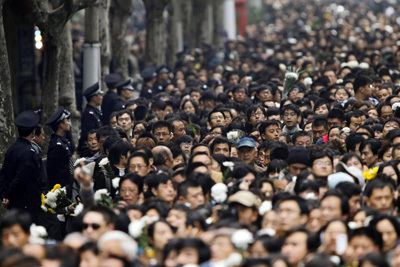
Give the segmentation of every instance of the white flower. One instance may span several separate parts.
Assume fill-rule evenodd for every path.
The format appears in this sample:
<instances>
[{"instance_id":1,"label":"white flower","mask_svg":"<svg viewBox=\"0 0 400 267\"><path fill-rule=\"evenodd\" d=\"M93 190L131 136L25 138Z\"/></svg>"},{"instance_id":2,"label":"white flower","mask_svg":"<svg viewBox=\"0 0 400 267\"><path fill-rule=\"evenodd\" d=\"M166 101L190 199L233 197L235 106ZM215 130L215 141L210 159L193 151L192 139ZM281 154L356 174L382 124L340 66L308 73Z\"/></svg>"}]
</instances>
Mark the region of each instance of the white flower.
<instances>
[{"instance_id":1,"label":"white flower","mask_svg":"<svg viewBox=\"0 0 400 267\"><path fill-rule=\"evenodd\" d=\"M231 237L231 240L235 247L239 249L245 250L247 249L249 244L253 242L254 240L252 233L246 229L239 229L234 232Z\"/></svg>"},{"instance_id":2,"label":"white flower","mask_svg":"<svg viewBox=\"0 0 400 267\"><path fill-rule=\"evenodd\" d=\"M259 208L259 214L262 216L268 212L272 209L272 205L271 201L266 201L262 202L262 203Z\"/></svg>"},{"instance_id":3,"label":"white flower","mask_svg":"<svg viewBox=\"0 0 400 267\"><path fill-rule=\"evenodd\" d=\"M97 203L98 202L102 200L102 196L105 195L107 195L108 197L109 194L107 190L108 189L100 189L96 191L94 195L94 199Z\"/></svg>"},{"instance_id":4,"label":"white flower","mask_svg":"<svg viewBox=\"0 0 400 267\"><path fill-rule=\"evenodd\" d=\"M351 68L352 69L358 67L359 65L358 61L354 60L353 61L349 61L347 64L347 66Z\"/></svg>"},{"instance_id":5,"label":"white flower","mask_svg":"<svg viewBox=\"0 0 400 267\"><path fill-rule=\"evenodd\" d=\"M118 189L120 180L120 177L114 177L116 178L112 179L112 184L115 189Z\"/></svg>"},{"instance_id":6,"label":"white flower","mask_svg":"<svg viewBox=\"0 0 400 267\"><path fill-rule=\"evenodd\" d=\"M276 232L276 230L272 228L266 228L259 230L257 233L258 236L267 235L271 236L271 237L275 236Z\"/></svg>"},{"instance_id":7,"label":"white flower","mask_svg":"<svg viewBox=\"0 0 400 267\"><path fill-rule=\"evenodd\" d=\"M41 208L43 211L47 212L48 210L46 207L42 205Z\"/></svg>"},{"instance_id":8,"label":"white flower","mask_svg":"<svg viewBox=\"0 0 400 267\"><path fill-rule=\"evenodd\" d=\"M84 158L81 158L77 159L74 163L74 167L75 167L82 162L86 161L86 158L82 157Z\"/></svg>"},{"instance_id":9,"label":"white flower","mask_svg":"<svg viewBox=\"0 0 400 267\"><path fill-rule=\"evenodd\" d=\"M99 163L99 167L102 167L108 164L109 162L108 158L106 157L102 159Z\"/></svg>"},{"instance_id":10,"label":"white flower","mask_svg":"<svg viewBox=\"0 0 400 267\"><path fill-rule=\"evenodd\" d=\"M228 259L225 260L225 266L240 266L243 258L241 254L237 253L231 253L228 258Z\"/></svg>"},{"instance_id":11,"label":"white flower","mask_svg":"<svg viewBox=\"0 0 400 267\"><path fill-rule=\"evenodd\" d=\"M45 244L45 239L47 236L48 235L46 230L43 226L39 226L35 224L32 224L30 227L30 235L29 242L32 244Z\"/></svg>"},{"instance_id":12,"label":"white flower","mask_svg":"<svg viewBox=\"0 0 400 267\"><path fill-rule=\"evenodd\" d=\"M57 207L56 200L57 202L57 194L59 193L53 192L48 192L46 196L45 203L49 206L54 209L55 208Z\"/></svg>"},{"instance_id":13,"label":"white flower","mask_svg":"<svg viewBox=\"0 0 400 267\"><path fill-rule=\"evenodd\" d=\"M84 207L82 203L80 203L75 207L74 214L75 216L79 215L83 210Z\"/></svg>"},{"instance_id":14,"label":"white flower","mask_svg":"<svg viewBox=\"0 0 400 267\"><path fill-rule=\"evenodd\" d=\"M223 183L216 183L211 189L211 195L214 200L218 203L222 203L227 199L227 195L228 187Z\"/></svg>"},{"instance_id":15,"label":"white flower","mask_svg":"<svg viewBox=\"0 0 400 267\"><path fill-rule=\"evenodd\" d=\"M227 133L227 138L229 139L236 140L238 137L238 132L236 131L231 131Z\"/></svg>"},{"instance_id":16,"label":"white flower","mask_svg":"<svg viewBox=\"0 0 400 267\"><path fill-rule=\"evenodd\" d=\"M344 82L343 79L337 79L336 82L336 84L342 84Z\"/></svg>"},{"instance_id":17,"label":"white flower","mask_svg":"<svg viewBox=\"0 0 400 267\"><path fill-rule=\"evenodd\" d=\"M304 79L304 83L307 87L307 85L312 85L313 83L313 81L311 77L307 77Z\"/></svg>"},{"instance_id":18,"label":"white flower","mask_svg":"<svg viewBox=\"0 0 400 267\"><path fill-rule=\"evenodd\" d=\"M67 192L65 187L64 187L59 190L63 191L66 195Z\"/></svg>"},{"instance_id":19,"label":"white flower","mask_svg":"<svg viewBox=\"0 0 400 267\"><path fill-rule=\"evenodd\" d=\"M233 171L234 166L234 162L226 161L222 163L224 165L222 166L229 167L230 171Z\"/></svg>"},{"instance_id":20,"label":"white flower","mask_svg":"<svg viewBox=\"0 0 400 267\"><path fill-rule=\"evenodd\" d=\"M365 62L363 62L359 64L359 67L362 69L368 69L369 68L369 64Z\"/></svg>"},{"instance_id":21,"label":"white flower","mask_svg":"<svg viewBox=\"0 0 400 267\"><path fill-rule=\"evenodd\" d=\"M144 217L139 220L136 220L130 223L128 227L129 233L133 238L139 238L141 234L143 229L146 225L146 219L148 219Z\"/></svg>"},{"instance_id":22,"label":"white flower","mask_svg":"<svg viewBox=\"0 0 400 267\"><path fill-rule=\"evenodd\" d=\"M297 80L298 78L298 74L294 72L287 72L285 75L285 79L292 79Z\"/></svg>"},{"instance_id":23,"label":"white flower","mask_svg":"<svg viewBox=\"0 0 400 267\"><path fill-rule=\"evenodd\" d=\"M357 223L353 221L352 221L348 223L348 227L353 230L357 228Z\"/></svg>"},{"instance_id":24,"label":"white flower","mask_svg":"<svg viewBox=\"0 0 400 267\"><path fill-rule=\"evenodd\" d=\"M283 71L286 71L286 67L287 68L285 64L281 63L279 65L279 69Z\"/></svg>"},{"instance_id":25,"label":"white flower","mask_svg":"<svg viewBox=\"0 0 400 267\"><path fill-rule=\"evenodd\" d=\"M393 111L397 110L398 107L400 107L400 102L395 102L394 104L393 102L392 109Z\"/></svg>"}]
</instances>

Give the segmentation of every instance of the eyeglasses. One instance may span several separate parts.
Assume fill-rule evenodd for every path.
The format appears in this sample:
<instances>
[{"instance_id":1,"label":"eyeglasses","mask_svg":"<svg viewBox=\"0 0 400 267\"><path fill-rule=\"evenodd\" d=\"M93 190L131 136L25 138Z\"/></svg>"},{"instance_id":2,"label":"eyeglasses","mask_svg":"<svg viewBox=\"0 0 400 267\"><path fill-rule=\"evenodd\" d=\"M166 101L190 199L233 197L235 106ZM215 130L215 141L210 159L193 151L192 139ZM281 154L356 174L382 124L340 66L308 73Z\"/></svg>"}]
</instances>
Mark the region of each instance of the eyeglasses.
<instances>
[{"instance_id":1,"label":"eyeglasses","mask_svg":"<svg viewBox=\"0 0 400 267\"><path fill-rule=\"evenodd\" d=\"M98 230L100 227L100 225L96 223L91 224L85 223L83 223L83 229L86 229L90 227L94 230Z\"/></svg>"},{"instance_id":2,"label":"eyeglasses","mask_svg":"<svg viewBox=\"0 0 400 267\"><path fill-rule=\"evenodd\" d=\"M214 116L210 118L212 119L211 120L221 119L221 120L225 118L222 116Z\"/></svg>"},{"instance_id":3,"label":"eyeglasses","mask_svg":"<svg viewBox=\"0 0 400 267\"><path fill-rule=\"evenodd\" d=\"M314 162L314 165L321 167L323 166L327 166L327 167L332 165L332 163L331 162L327 162L317 161L318 162Z\"/></svg>"},{"instance_id":4,"label":"eyeglasses","mask_svg":"<svg viewBox=\"0 0 400 267\"><path fill-rule=\"evenodd\" d=\"M129 166L130 169L135 169L133 170L138 169L139 170L147 167L148 166L140 165L132 165L134 164L130 165Z\"/></svg>"},{"instance_id":5,"label":"eyeglasses","mask_svg":"<svg viewBox=\"0 0 400 267\"><path fill-rule=\"evenodd\" d=\"M181 143L180 146L183 147L188 146L192 146L192 143Z\"/></svg>"},{"instance_id":6,"label":"eyeglasses","mask_svg":"<svg viewBox=\"0 0 400 267\"><path fill-rule=\"evenodd\" d=\"M158 137L163 136L168 136L171 134L169 133L155 133L154 135Z\"/></svg>"},{"instance_id":7,"label":"eyeglasses","mask_svg":"<svg viewBox=\"0 0 400 267\"><path fill-rule=\"evenodd\" d=\"M252 113L251 116L252 117L258 116L262 116L264 114L261 112L254 112L256 113Z\"/></svg>"}]
</instances>

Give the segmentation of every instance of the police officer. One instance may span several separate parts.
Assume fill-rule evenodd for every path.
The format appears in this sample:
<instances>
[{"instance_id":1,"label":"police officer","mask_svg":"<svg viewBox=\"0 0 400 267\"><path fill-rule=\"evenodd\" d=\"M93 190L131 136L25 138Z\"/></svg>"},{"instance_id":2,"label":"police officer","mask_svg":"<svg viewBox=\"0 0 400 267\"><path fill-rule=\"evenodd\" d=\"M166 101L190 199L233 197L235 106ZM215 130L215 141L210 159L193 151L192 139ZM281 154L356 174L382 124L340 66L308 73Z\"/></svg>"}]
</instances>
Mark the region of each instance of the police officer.
<instances>
[{"instance_id":1,"label":"police officer","mask_svg":"<svg viewBox=\"0 0 400 267\"><path fill-rule=\"evenodd\" d=\"M140 93L140 97L142 97L151 100L154 94L153 91L153 87L156 81L156 75L157 77L156 70L154 67L149 67L142 71L141 75L143 79L143 85Z\"/></svg>"},{"instance_id":2,"label":"police officer","mask_svg":"<svg viewBox=\"0 0 400 267\"><path fill-rule=\"evenodd\" d=\"M121 82L116 85L116 87L118 92L119 98L115 107L115 111L119 111L125 109L125 105L127 101L131 99L133 94L134 89L132 85L131 84L131 79L129 79Z\"/></svg>"},{"instance_id":3,"label":"police officer","mask_svg":"<svg viewBox=\"0 0 400 267\"><path fill-rule=\"evenodd\" d=\"M70 113L62 107L59 107L50 117L46 122L46 125L48 125L52 128L54 132L51 136L47 156L47 172L50 189L56 184L59 184L63 187L71 182L73 170L73 161L72 156L74 152L74 148L70 141L65 137L66 133L70 131L71 127L70 120Z\"/></svg>"},{"instance_id":4,"label":"police officer","mask_svg":"<svg viewBox=\"0 0 400 267\"><path fill-rule=\"evenodd\" d=\"M84 91L84 95L87 101L88 102L82 115L81 124L81 139L86 142L88 132L94 129L99 129L102 125L101 119L102 115L100 108L102 104L103 98L103 92L100 88L98 82L88 88Z\"/></svg>"},{"instance_id":5,"label":"police officer","mask_svg":"<svg viewBox=\"0 0 400 267\"><path fill-rule=\"evenodd\" d=\"M103 102L101 108L103 113L103 117L102 119L103 125L108 125L111 113L113 112L116 105L119 97L118 97L116 85L121 79L120 75L115 73L111 73L104 78L105 83L107 84L108 90L106 94L104 95Z\"/></svg>"},{"instance_id":6,"label":"police officer","mask_svg":"<svg viewBox=\"0 0 400 267\"><path fill-rule=\"evenodd\" d=\"M156 71L158 76L156 81L153 86L153 95L157 95L159 93L164 92L164 86L169 83L171 83L169 79L169 75L170 71L168 67L165 65L161 65L163 66L158 67Z\"/></svg>"},{"instance_id":7,"label":"police officer","mask_svg":"<svg viewBox=\"0 0 400 267\"><path fill-rule=\"evenodd\" d=\"M36 221L41 202L41 176L42 160L32 147L31 142L34 137L36 126L39 124L40 118L35 112L29 110L21 113L16 117L14 122L17 127L19 138L10 147L6 152L2 168L0 174L0 192L3 205L13 208L25 210L29 212Z\"/></svg>"}]
</instances>

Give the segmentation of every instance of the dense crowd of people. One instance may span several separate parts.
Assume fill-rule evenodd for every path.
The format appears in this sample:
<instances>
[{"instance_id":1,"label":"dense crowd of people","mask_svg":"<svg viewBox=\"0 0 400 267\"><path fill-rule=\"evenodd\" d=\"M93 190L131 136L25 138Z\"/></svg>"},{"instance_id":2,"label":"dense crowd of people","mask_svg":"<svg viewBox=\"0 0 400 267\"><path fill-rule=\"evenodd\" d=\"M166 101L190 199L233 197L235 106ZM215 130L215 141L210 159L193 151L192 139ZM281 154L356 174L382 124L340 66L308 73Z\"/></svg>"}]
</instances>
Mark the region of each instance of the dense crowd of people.
<instances>
[{"instance_id":1,"label":"dense crowd of people","mask_svg":"<svg viewBox=\"0 0 400 267\"><path fill-rule=\"evenodd\" d=\"M101 88L101 82L84 89L87 105L82 114L79 144L72 142L70 113L60 106L42 126L40 116L32 111L23 111L15 119L19 137L6 153L0 174L0 194L3 206L8 209L0 221L1 246L0 266L238 266L299 267L334 266L371 267L400 266L400 223L398 218L400 166L400 66L399 5L394 1L314 1L266 0L267 22L247 26L246 36L227 42L221 52L204 43L200 49L177 54L179 61L173 69L166 65L142 69L140 82L125 80L113 72L103 79L108 88ZM49 141L45 139L44 126L54 131ZM298 78L294 85L288 86L288 76ZM286 70L289 66L301 71L293 74ZM41 152L44 142L49 142L48 151Z\"/></svg>"}]
</instances>

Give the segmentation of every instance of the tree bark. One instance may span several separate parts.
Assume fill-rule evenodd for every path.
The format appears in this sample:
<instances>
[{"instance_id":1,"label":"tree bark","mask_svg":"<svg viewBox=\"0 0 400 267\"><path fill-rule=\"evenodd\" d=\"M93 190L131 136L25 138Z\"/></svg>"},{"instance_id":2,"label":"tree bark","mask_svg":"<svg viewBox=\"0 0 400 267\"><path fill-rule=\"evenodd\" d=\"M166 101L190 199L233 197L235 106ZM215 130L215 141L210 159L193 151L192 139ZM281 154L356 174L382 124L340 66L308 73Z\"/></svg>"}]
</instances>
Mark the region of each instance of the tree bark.
<instances>
[{"instance_id":1,"label":"tree bark","mask_svg":"<svg viewBox=\"0 0 400 267\"><path fill-rule=\"evenodd\" d=\"M214 47L219 48L223 47L223 37L224 33L223 24L224 4L224 0L214 0L212 3L213 21L214 27L213 38L213 43Z\"/></svg>"},{"instance_id":2,"label":"tree bark","mask_svg":"<svg viewBox=\"0 0 400 267\"><path fill-rule=\"evenodd\" d=\"M4 30L3 15L3 7L6 0L0 0L0 159L4 159L5 152L10 145L14 142L15 138L14 116L12 96L9 64L7 48Z\"/></svg>"},{"instance_id":3,"label":"tree bark","mask_svg":"<svg viewBox=\"0 0 400 267\"><path fill-rule=\"evenodd\" d=\"M71 112L71 128L73 140L76 145L78 143L79 133L80 120L81 116L79 111L77 109L76 103L75 84L73 66L72 44L71 31L71 26L70 22L67 22L62 33L60 37L60 61L59 82L59 86L60 90L59 95L59 104Z\"/></svg>"},{"instance_id":4,"label":"tree bark","mask_svg":"<svg viewBox=\"0 0 400 267\"><path fill-rule=\"evenodd\" d=\"M200 47L202 43L212 44L213 30L213 21L212 8L212 4L211 0L193 0L192 19L192 29L191 33L193 36L193 38L190 38L189 48L192 49Z\"/></svg>"},{"instance_id":5,"label":"tree bark","mask_svg":"<svg viewBox=\"0 0 400 267\"><path fill-rule=\"evenodd\" d=\"M193 5L192 0L184 0L186 1L182 1L181 5L182 13L182 20L184 29L183 30L183 38L186 44L190 46L191 43L195 43L192 40L194 37L192 33L191 34L192 29L191 25L192 25L192 12Z\"/></svg>"},{"instance_id":6,"label":"tree bark","mask_svg":"<svg viewBox=\"0 0 400 267\"><path fill-rule=\"evenodd\" d=\"M145 67L155 66L159 66L166 63L166 28L164 22L163 14L165 7L172 1L168 0L143 0L146 8L146 40L145 63Z\"/></svg>"},{"instance_id":7,"label":"tree bark","mask_svg":"<svg viewBox=\"0 0 400 267\"><path fill-rule=\"evenodd\" d=\"M168 8L169 12L168 20L169 18L168 29L168 50L167 56L168 64L170 68L174 68L177 60L176 53L183 51L183 34L182 11L182 0L171 0L171 3Z\"/></svg>"},{"instance_id":8,"label":"tree bark","mask_svg":"<svg viewBox=\"0 0 400 267\"><path fill-rule=\"evenodd\" d=\"M43 34L44 52L44 65L42 81L42 122L44 123L58 107L59 99L60 56L61 37L65 24L67 23L74 13L92 4L97 0L68 0L61 2L54 1L53 10L49 10L46 2L41 0L31 0L33 14L35 18L37 26L40 28ZM45 127L45 134L47 135L48 141L51 133L49 127ZM44 143L43 151L47 150L48 142Z\"/></svg>"},{"instance_id":9,"label":"tree bark","mask_svg":"<svg viewBox=\"0 0 400 267\"><path fill-rule=\"evenodd\" d=\"M125 36L127 27L128 20L130 16L133 11L133 0L116 0L112 2L110 8L110 24L111 42L112 58L113 60L114 72L119 74L123 80L128 78L128 64L127 60L129 51L128 50L128 46L125 40Z\"/></svg>"},{"instance_id":10,"label":"tree bark","mask_svg":"<svg viewBox=\"0 0 400 267\"><path fill-rule=\"evenodd\" d=\"M105 78L104 77L110 73L110 60L111 50L110 43L109 18L110 0L98 0L99 8L99 40L101 44L100 52L101 54L101 77ZM107 89L106 85L103 80L102 84L102 88Z\"/></svg>"}]
</instances>

